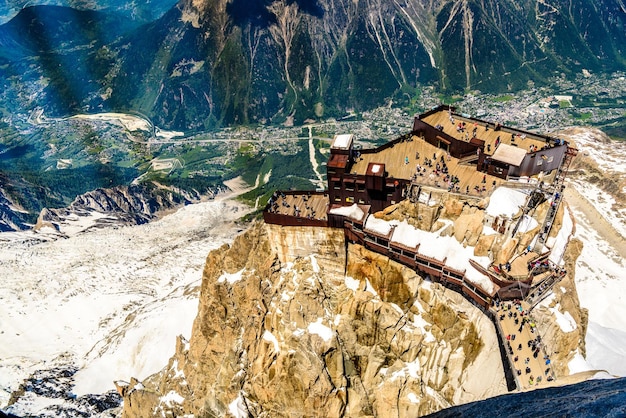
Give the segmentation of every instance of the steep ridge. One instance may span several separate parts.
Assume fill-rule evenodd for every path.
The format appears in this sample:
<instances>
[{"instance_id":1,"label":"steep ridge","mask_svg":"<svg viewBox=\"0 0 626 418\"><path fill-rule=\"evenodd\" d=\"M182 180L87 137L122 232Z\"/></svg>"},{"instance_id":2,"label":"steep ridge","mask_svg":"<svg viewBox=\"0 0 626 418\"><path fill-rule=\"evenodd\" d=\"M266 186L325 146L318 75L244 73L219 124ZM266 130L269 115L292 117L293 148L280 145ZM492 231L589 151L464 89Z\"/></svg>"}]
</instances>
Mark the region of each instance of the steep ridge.
<instances>
[{"instance_id":1,"label":"steep ridge","mask_svg":"<svg viewBox=\"0 0 626 418\"><path fill-rule=\"evenodd\" d=\"M189 342L179 336L175 354L165 369L143 381L115 382L125 401L124 417L137 417L151 414L261 416L317 415L332 416L417 416L507 392L500 347L493 322L460 294L418 276L413 270L355 244L346 244L341 229L284 226L256 224L229 245L210 253L204 270L198 312ZM590 377L590 373L574 375L573 361L585 354L586 311L580 309L573 279L576 259L582 247L573 239L563 256L568 273L551 296L536 307L531 316L546 347L558 382L577 382ZM482 235L472 226L483 216L482 210L450 197L442 209L454 222L443 232L482 251L507 252L510 246L493 242L486 247ZM411 216L401 204L379 217ZM560 230L568 211L561 209L555 220L555 230ZM573 318L565 327L562 318Z\"/></svg>"},{"instance_id":2,"label":"steep ridge","mask_svg":"<svg viewBox=\"0 0 626 418\"><path fill-rule=\"evenodd\" d=\"M137 110L149 116L158 126L189 131L205 130L226 125L256 123L302 123L309 119L339 116L388 104L409 104L427 84L449 93L471 90L500 93L548 83L555 76L573 77L583 71L608 72L625 69L624 32L626 21L621 0L573 2L562 0L516 2L488 0L408 1L293 0L235 1L182 0L159 19L132 30L136 23L106 15L110 30L68 32L66 27L81 26L93 16L57 8L58 19L43 19L49 6L28 9L0 28L0 58L14 70L2 75L10 88L6 98L17 96L23 82L32 84L38 106L45 106L48 113L65 114L87 109ZM52 43L42 53L30 46L42 44L42 33L52 34ZM15 36L19 30L32 36L23 40ZM29 24L31 20L42 28L34 32ZM51 79L42 89L41 76Z\"/></svg>"},{"instance_id":3,"label":"steep ridge","mask_svg":"<svg viewBox=\"0 0 626 418\"><path fill-rule=\"evenodd\" d=\"M132 417L163 413L208 415L272 415L377 416L413 416L507 392L493 323L459 294L421 279L415 272L359 246L349 246L346 261L342 230L271 226L257 224L235 240L231 247L225 246L209 255L204 272L199 309L189 343L179 338L175 354L162 372L140 383L133 379L130 383L116 382L125 399L124 417Z\"/></svg>"},{"instance_id":4,"label":"steep ridge","mask_svg":"<svg viewBox=\"0 0 626 418\"><path fill-rule=\"evenodd\" d=\"M210 2L183 0L156 24L142 29L138 34L150 33L155 42L148 45L137 37L127 38L128 51L119 51L123 75L135 79L130 83L118 77L112 100L121 102L133 101L156 118L159 125L197 129L232 123L303 121L324 116L336 116L393 102L404 103L419 93L420 85L435 84L447 91L476 89L488 92L500 92L526 88L528 83L545 84L556 72L571 76L585 69L592 71L611 71L624 67L623 52L624 15L618 2L588 2L573 4L561 0L517 2L459 0L427 3L414 0L386 2L379 1L357 2L341 0L247 2L243 0Z\"/></svg>"},{"instance_id":5,"label":"steep ridge","mask_svg":"<svg viewBox=\"0 0 626 418\"><path fill-rule=\"evenodd\" d=\"M152 185L141 185L121 186L110 188L102 188L80 195L66 208L52 209L44 208L41 212L33 229L38 230L48 227L61 233L73 233L96 227L131 225L143 224L155 219L159 214L180 206L200 201L203 196L172 188L159 187ZM209 190L205 197L213 197L224 188L217 187L213 190Z\"/></svg>"}]
</instances>

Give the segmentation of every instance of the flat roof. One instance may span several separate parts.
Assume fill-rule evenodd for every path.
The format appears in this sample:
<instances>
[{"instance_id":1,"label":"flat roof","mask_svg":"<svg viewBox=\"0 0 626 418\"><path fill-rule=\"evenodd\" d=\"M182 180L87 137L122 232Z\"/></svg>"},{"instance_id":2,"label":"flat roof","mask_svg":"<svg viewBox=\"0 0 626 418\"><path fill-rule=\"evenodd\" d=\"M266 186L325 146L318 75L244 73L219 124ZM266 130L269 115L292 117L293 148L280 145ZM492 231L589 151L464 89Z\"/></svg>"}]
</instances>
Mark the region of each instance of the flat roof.
<instances>
[{"instance_id":1,"label":"flat roof","mask_svg":"<svg viewBox=\"0 0 626 418\"><path fill-rule=\"evenodd\" d=\"M352 134L339 134L334 137L330 148L348 150L352 145L354 137L354 135Z\"/></svg>"},{"instance_id":2,"label":"flat roof","mask_svg":"<svg viewBox=\"0 0 626 418\"><path fill-rule=\"evenodd\" d=\"M378 163L374 162L370 162L368 165L366 172L366 175L369 175L383 177L385 174L385 164Z\"/></svg>"},{"instance_id":3,"label":"flat roof","mask_svg":"<svg viewBox=\"0 0 626 418\"><path fill-rule=\"evenodd\" d=\"M328 195L324 194L309 193L302 190L302 192L292 193L278 194L274 206L269 208L270 213L274 213L318 220L327 220L327 212L329 205L329 200Z\"/></svg>"},{"instance_id":4,"label":"flat roof","mask_svg":"<svg viewBox=\"0 0 626 418\"><path fill-rule=\"evenodd\" d=\"M498 146L496 150L492 155L492 159L498 161L503 162L507 164L519 167L523 160L526 154L526 150L513 146L503 143Z\"/></svg>"},{"instance_id":5,"label":"flat roof","mask_svg":"<svg viewBox=\"0 0 626 418\"><path fill-rule=\"evenodd\" d=\"M348 160L348 155L342 154L331 154L329 161L327 162L327 166L333 168L344 168L347 166Z\"/></svg>"}]
</instances>

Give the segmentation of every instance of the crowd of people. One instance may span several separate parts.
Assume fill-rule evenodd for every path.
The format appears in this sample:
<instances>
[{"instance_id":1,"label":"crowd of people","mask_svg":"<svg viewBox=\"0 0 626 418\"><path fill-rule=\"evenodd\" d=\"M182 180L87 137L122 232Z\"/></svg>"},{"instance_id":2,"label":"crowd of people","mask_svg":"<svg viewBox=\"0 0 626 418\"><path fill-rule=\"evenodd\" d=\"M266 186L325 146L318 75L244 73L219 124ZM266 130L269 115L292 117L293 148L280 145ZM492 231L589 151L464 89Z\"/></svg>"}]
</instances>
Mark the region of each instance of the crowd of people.
<instances>
[{"instance_id":1,"label":"crowd of people","mask_svg":"<svg viewBox=\"0 0 626 418\"><path fill-rule=\"evenodd\" d=\"M463 193L468 194L472 191L476 194L480 195L487 192L486 175L483 178L482 185L476 185L472 188L467 184L464 190L460 187L461 179L457 176L449 173L449 167L447 163L451 158L449 153L438 155L434 152L432 159L426 156L420 164L420 153L416 152L415 158L417 162L415 173L411 177L412 181L441 188L445 188L450 192ZM408 164L408 155L405 159L405 164ZM496 182L493 180L493 187L495 188Z\"/></svg>"},{"instance_id":2,"label":"crowd of people","mask_svg":"<svg viewBox=\"0 0 626 418\"><path fill-rule=\"evenodd\" d=\"M496 301L495 306L497 313L497 318L502 325L502 329L509 331L505 336L508 354L512 361L517 376L519 380L527 379L527 386L525 380L523 384L528 387L540 384L544 379L549 382L554 379L551 367L551 358L545 353L543 341L537 330L536 323L528 311L524 309L523 304L518 300L506 302ZM538 365L546 365L545 370Z\"/></svg>"},{"instance_id":3,"label":"crowd of people","mask_svg":"<svg viewBox=\"0 0 626 418\"><path fill-rule=\"evenodd\" d=\"M267 209L271 213L277 213L281 212L287 214L298 217L303 217L309 219L317 219L317 214L315 209L312 205L308 205L311 198L310 192L306 194L297 197L302 199L302 203L298 206L295 201L290 204L285 193L281 191L276 191L268 201L269 208Z\"/></svg>"}]
</instances>

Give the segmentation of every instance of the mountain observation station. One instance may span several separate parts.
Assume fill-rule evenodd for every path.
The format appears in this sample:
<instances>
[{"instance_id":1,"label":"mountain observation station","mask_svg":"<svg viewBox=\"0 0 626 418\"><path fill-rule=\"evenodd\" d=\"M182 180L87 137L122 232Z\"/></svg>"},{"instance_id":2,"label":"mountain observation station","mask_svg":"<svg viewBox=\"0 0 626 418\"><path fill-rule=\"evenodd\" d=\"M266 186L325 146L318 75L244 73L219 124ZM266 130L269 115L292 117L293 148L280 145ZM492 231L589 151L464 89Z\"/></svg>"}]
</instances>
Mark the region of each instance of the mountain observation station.
<instances>
[{"instance_id":1,"label":"mountain observation station","mask_svg":"<svg viewBox=\"0 0 626 418\"><path fill-rule=\"evenodd\" d=\"M332 141L327 168L327 187L325 191L276 191L262 213L266 223L290 226L311 226L343 228L347 241L360 244L427 275L432 279L458 291L483 309L488 309L495 300L524 300L533 306L545 296L565 272L550 257L554 244L550 234L563 194L563 182L571 160L578 151L562 139L521 130L457 113L454 107L442 105L415 117L412 131L375 149L356 149L354 134L336 135ZM444 198L453 197L469 205L488 207L482 225L495 233L510 238L532 229L536 232L525 250L500 263L479 261L467 257L461 261L458 256L439 248L448 244L438 243L435 229L437 217L431 215L442 208ZM391 211L399 203L430 208L430 218L418 214L420 228L403 223L385 221L379 214ZM491 206L514 195L522 198L515 215L505 215L489 210ZM546 201L550 202L548 210L537 220L537 206Z\"/></svg>"}]
</instances>

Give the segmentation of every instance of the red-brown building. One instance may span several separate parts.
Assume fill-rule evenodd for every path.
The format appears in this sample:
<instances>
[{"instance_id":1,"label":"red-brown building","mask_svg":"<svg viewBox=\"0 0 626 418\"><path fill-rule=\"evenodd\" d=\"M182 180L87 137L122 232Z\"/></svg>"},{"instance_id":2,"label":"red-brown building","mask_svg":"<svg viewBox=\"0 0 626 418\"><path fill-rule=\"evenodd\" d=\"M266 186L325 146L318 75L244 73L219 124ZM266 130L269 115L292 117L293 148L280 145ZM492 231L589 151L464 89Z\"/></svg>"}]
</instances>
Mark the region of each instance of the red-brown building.
<instances>
[{"instance_id":1,"label":"red-brown building","mask_svg":"<svg viewBox=\"0 0 626 418\"><path fill-rule=\"evenodd\" d=\"M492 186L512 177L529 177L542 173L546 174L559 167L567 150L567 145L564 141L457 114L451 106L441 106L415 117L412 132L375 149L355 150L353 135L336 135L331 146L331 153L327 166L328 190L330 206L359 204L370 205L373 211L379 211L404 199L408 185L416 182L470 194L479 194L486 191L486 185Z\"/></svg>"}]
</instances>

